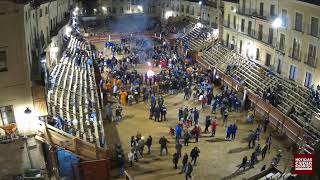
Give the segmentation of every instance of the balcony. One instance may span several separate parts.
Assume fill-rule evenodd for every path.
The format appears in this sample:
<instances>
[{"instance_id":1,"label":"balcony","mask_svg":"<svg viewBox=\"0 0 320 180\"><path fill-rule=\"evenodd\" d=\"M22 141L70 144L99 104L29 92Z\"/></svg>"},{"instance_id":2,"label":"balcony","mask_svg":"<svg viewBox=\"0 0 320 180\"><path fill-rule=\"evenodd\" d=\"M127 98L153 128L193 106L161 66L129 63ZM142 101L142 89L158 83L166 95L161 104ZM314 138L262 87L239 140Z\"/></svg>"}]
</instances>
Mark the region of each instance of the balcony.
<instances>
[{"instance_id":1,"label":"balcony","mask_svg":"<svg viewBox=\"0 0 320 180\"><path fill-rule=\"evenodd\" d=\"M301 59L301 55L302 56L299 50L295 49L295 51L292 47L291 49L290 47L289 54L288 56L294 60L299 61L300 63Z\"/></svg>"},{"instance_id":2,"label":"balcony","mask_svg":"<svg viewBox=\"0 0 320 180\"><path fill-rule=\"evenodd\" d=\"M54 29L53 28L50 32L50 37L52 37L58 35L59 32L61 28L67 24L69 20L68 18L66 19L65 19L57 24Z\"/></svg>"},{"instance_id":3,"label":"balcony","mask_svg":"<svg viewBox=\"0 0 320 180\"><path fill-rule=\"evenodd\" d=\"M252 12L252 16L258 19L261 19L266 21L273 22L273 20L278 16L275 14L271 16L270 12L266 11L263 11L263 14L261 15L260 11L254 11L256 12Z\"/></svg>"},{"instance_id":4,"label":"balcony","mask_svg":"<svg viewBox=\"0 0 320 180\"><path fill-rule=\"evenodd\" d=\"M304 63L309 66L313 68L317 68L317 66L318 58L312 57L307 56L305 59L305 62Z\"/></svg>"}]
</instances>

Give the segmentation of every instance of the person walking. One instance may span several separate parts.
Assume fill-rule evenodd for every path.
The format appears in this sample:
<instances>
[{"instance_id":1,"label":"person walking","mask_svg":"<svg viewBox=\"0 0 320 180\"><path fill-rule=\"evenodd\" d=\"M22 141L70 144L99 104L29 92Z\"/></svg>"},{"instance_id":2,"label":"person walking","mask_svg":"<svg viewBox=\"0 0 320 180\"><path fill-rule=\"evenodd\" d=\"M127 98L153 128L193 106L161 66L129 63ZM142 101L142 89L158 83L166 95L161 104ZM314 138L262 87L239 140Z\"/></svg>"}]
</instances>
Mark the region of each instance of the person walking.
<instances>
[{"instance_id":1,"label":"person walking","mask_svg":"<svg viewBox=\"0 0 320 180\"><path fill-rule=\"evenodd\" d=\"M124 155L120 154L122 155L118 157L119 159L119 164L120 168L119 177L123 177L124 175L124 173L125 169L124 171L125 164L125 160Z\"/></svg>"},{"instance_id":2,"label":"person walking","mask_svg":"<svg viewBox=\"0 0 320 180\"><path fill-rule=\"evenodd\" d=\"M153 137L149 136L146 142L146 143L148 150L148 154L152 153L151 152L152 140L152 138Z\"/></svg>"},{"instance_id":3,"label":"person walking","mask_svg":"<svg viewBox=\"0 0 320 180\"><path fill-rule=\"evenodd\" d=\"M226 108L223 113L223 126L226 127L227 127L227 121L228 115L228 111Z\"/></svg>"},{"instance_id":4,"label":"person walking","mask_svg":"<svg viewBox=\"0 0 320 180\"><path fill-rule=\"evenodd\" d=\"M186 171L186 180L189 180L187 179L192 177L191 174L193 170L193 168L190 162L187 164Z\"/></svg>"},{"instance_id":5,"label":"person walking","mask_svg":"<svg viewBox=\"0 0 320 180\"><path fill-rule=\"evenodd\" d=\"M196 162L198 157L200 153L200 151L198 147L194 147L191 151L190 153L190 157L192 158L190 162L194 162L194 165L196 165Z\"/></svg>"},{"instance_id":6,"label":"person walking","mask_svg":"<svg viewBox=\"0 0 320 180\"><path fill-rule=\"evenodd\" d=\"M245 170L247 162L247 156L244 156L242 160L242 162L240 166L237 171L241 169L242 167L243 169L244 170Z\"/></svg>"},{"instance_id":7,"label":"person walking","mask_svg":"<svg viewBox=\"0 0 320 180\"><path fill-rule=\"evenodd\" d=\"M270 153L271 146L272 138L272 137L271 132L266 140L266 143L268 147L268 153Z\"/></svg>"},{"instance_id":8,"label":"person walking","mask_svg":"<svg viewBox=\"0 0 320 180\"><path fill-rule=\"evenodd\" d=\"M128 156L129 166L132 167L133 166L134 156L134 150L132 149L128 154Z\"/></svg>"},{"instance_id":9,"label":"person walking","mask_svg":"<svg viewBox=\"0 0 320 180\"><path fill-rule=\"evenodd\" d=\"M180 153L176 152L173 154L173 158L174 168L177 169L177 165L180 157L179 158L179 154Z\"/></svg>"},{"instance_id":10,"label":"person walking","mask_svg":"<svg viewBox=\"0 0 320 180\"><path fill-rule=\"evenodd\" d=\"M191 136L189 131L187 129L184 134L184 145L187 146L188 146L189 142Z\"/></svg>"},{"instance_id":11,"label":"person walking","mask_svg":"<svg viewBox=\"0 0 320 180\"><path fill-rule=\"evenodd\" d=\"M176 144L175 148L177 153L178 153L179 157L183 156L181 155L182 145L178 140L176 143Z\"/></svg>"},{"instance_id":12,"label":"person walking","mask_svg":"<svg viewBox=\"0 0 320 180\"><path fill-rule=\"evenodd\" d=\"M256 154L254 151L251 155L250 162L250 168L254 168L254 166L256 159Z\"/></svg>"},{"instance_id":13,"label":"person walking","mask_svg":"<svg viewBox=\"0 0 320 180\"><path fill-rule=\"evenodd\" d=\"M263 160L265 157L268 149L268 145L266 143L262 148L261 152L262 158Z\"/></svg>"},{"instance_id":14,"label":"person walking","mask_svg":"<svg viewBox=\"0 0 320 180\"><path fill-rule=\"evenodd\" d=\"M236 124L235 123L232 125L231 132L231 139L234 140L237 132L237 128L238 128Z\"/></svg>"},{"instance_id":15,"label":"person walking","mask_svg":"<svg viewBox=\"0 0 320 180\"><path fill-rule=\"evenodd\" d=\"M195 108L194 109L194 122L196 126L199 122L199 119L200 115L198 110Z\"/></svg>"},{"instance_id":16,"label":"person walking","mask_svg":"<svg viewBox=\"0 0 320 180\"><path fill-rule=\"evenodd\" d=\"M155 107L154 112L155 110L155 121L161 122L160 121L160 107L156 106L158 107Z\"/></svg>"},{"instance_id":17,"label":"person walking","mask_svg":"<svg viewBox=\"0 0 320 180\"><path fill-rule=\"evenodd\" d=\"M180 122L183 117L184 112L182 108L183 107L180 107L178 113L178 118Z\"/></svg>"},{"instance_id":18,"label":"person walking","mask_svg":"<svg viewBox=\"0 0 320 180\"><path fill-rule=\"evenodd\" d=\"M232 124L230 124L227 128L226 135L226 139L225 137L226 140L230 140L230 136L232 129Z\"/></svg>"},{"instance_id":19,"label":"person walking","mask_svg":"<svg viewBox=\"0 0 320 180\"><path fill-rule=\"evenodd\" d=\"M211 120L210 116L206 116L205 125L205 133L209 132L209 130L208 129L211 124Z\"/></svg>"},{"instance_id":20,"label":"person walking","mask_svg":"<svg viewBox=\"0 0 320 180\"><path fill-rule=\"evenodd\" d=\"M169 143L169 141L163 136L159 139L160 149L160 156L162 156L162 152L164 148L166 152L166 156L168 154L167 143Z\"/></svg>"},{"instance_id":21,"label":"person walking","mask_svg":"<svg viewBox=\"0 0 320 180\"><path fill-rule=\"evenodd\" d=\"M185 153L182 160L182 166L180 174L181 173L182 173L186 171L187 164L188 162L188 155L189 154Z\"/></svg>"},{"instance_id":22,"label":"person walking","mask_svg":"<svg viewBox=\"0 0 320 180\"><path fill-rule=\"evenodd\" d=\"M217 118L215 117L211 125L212 137L214 137L216 132L216 129L218 125L217 120Z\"/></svg>"},{"instance_id":23,"label":"person walking","mask_svg":"<svg viewBox=\"0 0 320 180\"><path fill-rule=\"evenodd\" d=\"M249 149L256 147L255 146L256 135L254 131L252 130L250 134L249 133L248 142Z\"/></svg>"},{"instance_id":24,"label":"person walking","mask_svg":"<svg viewBox=\"0 0 320 180\"><path fill-rule=\"evenodd\" d=\"M193 128L192 133L195 137L195 141L198 142L201 131L201 129L199 125L197 125Z\"/></svg>"},{"instance_id":25,"label":"person walking","mask_svg":"<svg viewBox=\"0 0 320 180\"><path fill-rule=\"evenodd\" d=\"M161 113L160 111L161 117L161 121L164 121L162 120L166 121L167 120L166 116L167 110L166 106L162 106L161 109Z\"/></svg>"},{"instance_id":26,"label":"person walking","mask_svg":"<svg viewBox=\"0 0 320 180\"><path fill-rule=\"evenodd\" d=\"M177 124L175 128L176 140L176 142L178 142L181 136L182 130L181 125L179 124Z\"/></svg>"}]
</instances>

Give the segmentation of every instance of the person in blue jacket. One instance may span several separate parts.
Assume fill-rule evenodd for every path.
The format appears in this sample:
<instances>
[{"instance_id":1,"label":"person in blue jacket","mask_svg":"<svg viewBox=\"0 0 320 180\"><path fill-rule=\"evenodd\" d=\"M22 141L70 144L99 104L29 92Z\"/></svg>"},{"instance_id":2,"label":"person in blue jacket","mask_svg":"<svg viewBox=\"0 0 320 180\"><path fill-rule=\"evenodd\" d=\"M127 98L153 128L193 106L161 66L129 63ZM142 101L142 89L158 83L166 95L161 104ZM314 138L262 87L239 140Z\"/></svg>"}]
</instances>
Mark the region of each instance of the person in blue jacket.
<instances>
[{"instance_id":1,"label":"person in blue jacket","mask_svg":"<svg viewBox=\"0 0 320 180\"><path fill-rule=\"evenodd\" d=\"M230 124L227 129L226 139L229 140L230 140L230 136L232 131L232 124Z\"/></svg>"}]
</instances>

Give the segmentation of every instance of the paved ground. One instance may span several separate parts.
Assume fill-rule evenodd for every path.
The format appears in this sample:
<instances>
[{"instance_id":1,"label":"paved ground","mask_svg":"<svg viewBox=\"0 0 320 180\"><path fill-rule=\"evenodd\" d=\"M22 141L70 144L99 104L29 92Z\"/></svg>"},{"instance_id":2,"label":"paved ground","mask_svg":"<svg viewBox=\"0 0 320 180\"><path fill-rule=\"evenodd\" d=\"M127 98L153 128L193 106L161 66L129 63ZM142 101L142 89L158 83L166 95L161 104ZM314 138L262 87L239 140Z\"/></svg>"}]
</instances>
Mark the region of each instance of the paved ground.
<instances>
[{"instance_id":1,"label":"paved ground","mask_svg":"<svg viewBox=\"0 0 320 180\"><path fill-rule=\"evenodd\" d=\"M191 108L198 105L192 101L184 102L182 93L178 95L170 96L165 96L165 103L168 108L168 121L159 123L148 119L148 110L149 104L142 103L124 108L124 120L118 123L113 123L107 126L107 135L110 125L112 128L112 136L117 138L108 140L111 145L120 139L126 153L128 153L130 146L130 137L140 132L144 137L153 136L153 146L151 155L146 155L137 163L135 163L133 168L127 170L138 180L164 179L168 180L175 179L184 179L183 175L180 175L178 170L173 169L172 158L174 151L174 139L168 137L169 127L174 127L177 122L177 111L180 106L187 105ZM220 126L218 128L216 138L209 137L209 134L203 134L198 143L192 143L187 147L183 147L182 153L189 153L194 146L198 146L201 152L198 165L194 168L193 179L241 179L252 175L258 172L264 164L269 165L272 157L274 157L278 149L282 149L286 157L288 153L275 137L273 143L271 153L267 155L266 159L258 163L254 168L239 174L233 174L241 162L242 157L246 155L250 157L252 150L248 150L246 138L248 135L248 131L256 127L256 124L251 125L245 123L245 113L230 113L230 123L237 120L239 130L235 141L224 141L226 129ZM159 146L158 141L161 136L165 136L169 138L169 155L160 157L159 154ZM205 115L210 114L209 110L205 110L201 112L200 118L203 129ZM262 134L261 143L265 143L265 134ZM283 170L284 160L280 164L280 169ZM220 124L223 124L219 115L218 115Z\"/></svg>"},{"instance_id":2,"label":"paved ground","mask_svg":"<svg viewBox=\"0 0 320 180\"><path fill-rule=\"evenodd\" d=\"M176 95L165 95L165 104L168 109L168 121L162 122L156 122L148 119L149 115L149 103L141 103L124 107L124 119L120 122L107 123L104 125L109 146L113 147L114 144L121 143L124 149L126 156L130 149L130 137L138 133L147 138L150 134L153 138L152 155L146 155L131 168L125 168L136 180L172 180L185 179L184 174L179 174L180 169L176 171L173 167L172 156L175 150L174 139L168 136L169 127L174 127L178 122L177 117L178 109L182 106L197 107L201 106L192 100L187 101L183 100L183 93ZM226 128L218 125L217 133L215 138L210 137L209 134L202 134L198 143L195 143L193 138L189 146L182 148L182 153L189 153L194 146L198 146L201 152L197 164L194 168L193 175L193 180L224 179L242 179L258 173L263 165L269 166L272 158L281 149L285 157L280 161L279 169L283 170L289 156L288 147L287 142L274 134L273 142L271 152L267 155L266 159L262 161L259 155L259 161L254 168L241 172L235 173L242 160L246 154L249 159L253 150L248 148L246 139L249 135L249 131L257 127L257 122L248 125L245 121L246 117L246 112L239 113L231 112L229 116L229 123L237 122L238 128L238 133L235 141L225 141L226 132ZM161 136L166 136L170 142L169 145L169 155L160 156L159 151L160 147L158 141ZM200 124L204 130L204 117L210 113L210 109L201 110L200 119ZM269 131L265 134L263 134L259 143L264 144L266 136L271 132ZM137 71L142 72L148 68L144 65L139 65ZM222 124L220 113L218 113L219 124ZM178 168L181 168L181 159L180 159ZM218 93L217 88L214 93Z\"/></svg>"},{"instance_id":3,"label":"paved ground","mask_svg":"<svg viewBox=\"0 0 320 180\"><path fill-rule=\"evenodd\" d=\"M6 144L0 144L0 180L8 180L15 179L16 176L22 174L25 169L30 169L31 165L29 160L27 151L25 141L20 140L16 140L16 141ZM28 140L28 144L30 151L31 157L34 167L34 168L41 169L45 169L45 164L44 159L41 152L40 144L36 142L37 141L33 138L29 138Z\"/></svg>"}]
</instances>

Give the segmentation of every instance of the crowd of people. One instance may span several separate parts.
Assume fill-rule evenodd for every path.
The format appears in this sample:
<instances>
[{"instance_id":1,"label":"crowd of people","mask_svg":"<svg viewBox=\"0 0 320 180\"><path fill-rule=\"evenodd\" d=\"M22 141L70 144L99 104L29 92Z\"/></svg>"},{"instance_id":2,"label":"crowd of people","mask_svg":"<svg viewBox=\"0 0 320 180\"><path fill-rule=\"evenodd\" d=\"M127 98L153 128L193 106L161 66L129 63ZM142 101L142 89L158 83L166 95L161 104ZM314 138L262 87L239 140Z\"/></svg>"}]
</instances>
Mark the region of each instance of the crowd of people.
<instances>
[{"instance_id":1,"label":"crowd of people","mask_svg":"<svg viewBox=\"0 0 320 180\"><path fill-rule=\"evenodd\" d=\"M141 102L150 102L149 114L149 119L159 122L167 120L166 114L168 110L165 104L163 94L171 94L184 93L184 98L186 101L191 99L199 103L200 107L181 107L177 113L177 125L169 130L169 135L173 137L176 141L170 142L164 135L159 139L160 151L159 153L161 157L164 151L168 155L168 143L175 143L175 151L172 157L174 168L177 169L180 158L182 159L181 173L185 173L185 178L189 179L200 153L199 147L195 146L190 153L190 159L186 152L182 157L182 151L183 145L187 146L193 137L196 144L203 133L208 133L215 137L218 124L217 111L220 110L222 124L226 129L226 141L235 141L238 130L238 123L228 123L229 112L242 110L241 105L242 103L236 92L221 84L220 78L210 68L206 69L201 67L188 56L182 55L178 52L177 44L163 40L156 44L150 47L147 39L140 39L129 37L123 37L120 44L108 44L107 47L111 49L112 54L112 58L108 59L101 51L98 56L98 63L103 74L108 68L107 78L100 81L100 86L105 93L115 97L118 103L115 107L115 119L113 116L113 108L111 104L107 104L106 109L106 116L109 121L120 121L122 118L122 112L123 106L131 105ZM129 165L133 167L134 161L138 162L144 155L144 147L147 146L148 150L148 154L152 153L151 148L153 144L153 140L150 134L146 140L139 132L137 135L131 137L131 149L128 154ZM265 144L261 147L259 142L256 148L256 143L260 141L260 135L261 131L260 126L258 128L249 133L248 141L249 147L255 149L249 162L251 167L257 162L257 156L261 153L263 160L268 149L270 152L271 134ZM140 63L146 63L150 67L161 67L160 73L139 73L133 68ZM208 108L209 106L213 115L204 115L205 130L201 129L200 121L201 117L201 110ZM122 163L125 156L123 155L117 155L121 165L121 175L123 175L124 164ZM215 85L221 87L221 91L214 92ZM268 123L263 124L263 132L266 131ZM117 54L123 54L123 59L117 59ZM251 124L253 121L253 115L249 115Z\"/></svg>"}]
</instances>

